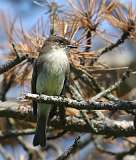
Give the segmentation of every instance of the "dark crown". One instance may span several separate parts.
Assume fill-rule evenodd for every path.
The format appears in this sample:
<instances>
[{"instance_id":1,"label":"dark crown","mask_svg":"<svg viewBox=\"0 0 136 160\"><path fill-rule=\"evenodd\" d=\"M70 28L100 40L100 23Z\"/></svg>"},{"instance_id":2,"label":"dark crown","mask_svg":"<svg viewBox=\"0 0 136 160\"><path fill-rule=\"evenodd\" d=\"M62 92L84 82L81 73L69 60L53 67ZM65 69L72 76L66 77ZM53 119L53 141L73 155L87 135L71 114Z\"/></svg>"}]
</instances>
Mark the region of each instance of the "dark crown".
<instances>
[{"instance_id":1,"label":"dark crown","mask_svg":"<svg viewBox=\"0 0 136 160\"><path fill-rule=\"evenodd\" d=\"M66 39L62 37L58 36L52 36L50 37L45 41L50 42L55 42L62 45L69 45L70 43L71 42Z\"/></svg>"}]
</instances>

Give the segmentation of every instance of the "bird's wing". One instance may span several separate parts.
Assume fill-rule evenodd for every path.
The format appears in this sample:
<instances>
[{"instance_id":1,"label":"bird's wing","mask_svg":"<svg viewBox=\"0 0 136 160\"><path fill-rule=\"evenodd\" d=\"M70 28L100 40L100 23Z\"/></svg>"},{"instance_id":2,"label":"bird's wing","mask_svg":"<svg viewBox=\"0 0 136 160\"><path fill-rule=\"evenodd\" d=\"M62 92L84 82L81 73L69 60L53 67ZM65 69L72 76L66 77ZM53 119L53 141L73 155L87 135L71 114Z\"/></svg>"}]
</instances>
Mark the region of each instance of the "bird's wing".
<instances>
[{"instance_id":1,"label":"bird's wing","mask_svg":"<svg viewBox=\"0 0 136 160\"><path fill-rule=\"evenodd\" d=\"M66 75L64 83L63 88L60 95L63 96L64 96L65 93L68 86L68 77Z\"/></svg>"},{"instance_id":2,"label":"bird's wing","mask_svg":"<svg viewBox=\"0 0 136 160\"><path fill-rule=\"evenodd\" d=\"M50 118L51 118L58 113L56 112L59 111L59 114L62 120L64 120L63 116L64 117L65 116L64 112L65 114L65 109L62 105L62 107L58 107L58 105L53 104L52 107L50 114ZM66 72L65 78L62 90L60 94L61 97L62 95L62 98L65 94L68 87L69 79L69 69L68 72Z\"/></svg>"},{"instance_id":3,"label":"bird's wing","mask_svg":"<svg viewBox=\"0 0 136 160\"><path fill-rule=\"evenodd\" d=\"M62 91L60 95L63 96L65 95L67 88L68 90L69 77L69 73L66 73L65 79ZM64 125L65 125L65 121L66 123L65 118L65 107L63 106L58 108L60 118ZM57 106L53 107L55 108L56 107L57 109Z\"/></svg>"},{"instance_id":4,"label":"bird's wing","mask_svg":"<svg viewBox=\"0 0 136 160\"><path fill-rule=\"evenodd\" d=\"M32 94L36 94L37 93L36 90L37 74L38 74L37 69L38 68L37 65L37 60L35 60L33 68L33 71L31 83L31 90ZM36 117L37 113L37 102L33 100L32 104L33 106L33 113Z\"/></svg>"}]
</instances>

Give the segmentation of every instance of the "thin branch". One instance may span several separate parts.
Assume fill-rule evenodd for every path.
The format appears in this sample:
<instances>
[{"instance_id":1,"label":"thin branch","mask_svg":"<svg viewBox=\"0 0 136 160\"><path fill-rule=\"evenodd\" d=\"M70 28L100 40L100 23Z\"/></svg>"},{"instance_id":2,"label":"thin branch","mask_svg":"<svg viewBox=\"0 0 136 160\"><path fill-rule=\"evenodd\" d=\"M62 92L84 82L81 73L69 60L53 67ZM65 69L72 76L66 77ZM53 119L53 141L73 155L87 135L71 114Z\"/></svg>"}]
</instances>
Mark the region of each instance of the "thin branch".
<instances>
[{"instance_id":1,"label":"thin branch","mask_svg":"<svg viewBox=\"0 0 136 160\"><path fill-rule=\"evenodd\" d=\"M83 149L92 142L92 138L90 134L88 135L90 136L84 135L80 138L80 140L78 146L74 152L73 150L73 154L72 152L71 156L77 153L77 152L82 150Z\"/></svg>"},{"instance_id":2,"label":"thin branch","mask_svg":"<svg viewBox=\"0 0 136 160\"><path fill-rule=\"evenodd\" d=\"M29 160L36 159L44 160L44 156L43 156L42 152L39 151L33 148L32 145L31 145L25 141L24 140L20 135L18 138L17 136L17 140L21 145L27 153L28 154L28 158Z\"/></svg>"},{"instance_id":3,"label":"thin branch","mask_svg":"<svg viewBox=\"0 0 136 160\"><path fill-rule=\"evenodd\" d=\"M91 64L93 65L98 59L99 57L103 55L103 54L108 52L112 50L117 47L123 43L124 43L125 40L130 36L130 32L134 29L134 26L130 25L130 26L127 31L124 31L120 38L115 42L117 43L112 44L109 46L104 48L102 51L97 54L96 58L93 59Z\"/></svg>"},{"instance_id":4,"label":"thin branch","mask_svg":"<svg viewBox=\"0 0 136 160\"><path fill-rule=\"evenodd\" d=\"M0 117L11 117L19 119L23 119L27 121L28 119L28 121L32 121L36 120L32 115L32 108L29 106L25 107L22 105L16 102L8 101L4 101L6 102L0 102Z\"/></svg>"},{"instance_id":5,"label":"thin branch","mask_svg":"<svg viewBox=\"0 0 136 160\"><path fill-rule=\"evenodd\" d=\"M71 70L77 75L87 84L91 86L96 92L97 93L104 91L105 89L101 87L100 86L94 78L93 76L88 76L86 73L86 71L85 73L82 69L78 68L74 67L76 66L71 65ZM117 101L119 99L111 94L108 94L104 97L106 98L113 101Z\"/></svg>"},{"instance_id":6,"label":"thin branch","mask_svg":"<svg viewBox=\"0 0 136 160\"><path fill-rule=\"evenodd\" d=\"M81 137L77 137L74 142L72 146L71 145L67 151L66 151L55 160L65 160L69 158L71 154L75 152L75 150L77 150L79 146L78 146L80 138Z\"/></svg>"},{"instance_id":7,"label":"thin branch","mask_svg":"<svg viewBox=\"0 0 136 160\"><path fill-rule=\"evenodd\" d=\"M7 132L6 130L6 132L0 131L0 140L3 140L7 138L14 138L18 136L30 135L35 133L35 129L26 129L22 130L11 130Z\"/></svg>"},{"instance_id":8,"label":"thin branch","mask_svg":"<svg viewBox=\"0 0 136 160\"><path fill-rule=\"evenodd\" d=\"M136 144L135 146L131 148L127 151L121 152L122 153L118 153L114 156L116 156L117 160L120 160L124 158L125 156L130 155L134 155L135 152L136 154Z\"/></svg>"},{"instance_id":9,"label":"thin branch","mask_svg":"<svg viewBox=\"0 0 136 160\"><path fill-rule=\"evenodd\" d=\"M53 158L54 160L56 156L57 157L63 153L63 150L60 144L59 146L58 143L54 143L54 141L49 141L47 144L47 145L45 149L46 153L47 152L50 150L55 152L55 157Z\"/></svg>"},{"instance_id":10,"label":"thin branch","mask_svg":"<svg viewBox=\"0 0 136 160\"><path fill-rule=\"evenodd\" d=\"M17 51L14 43L12 43L12 47L17 58L19 59L20 58L18 52Z\"/></svg>"},{"instance_id":11,"label":"thin branch","mask_svg":"<svg viewBox=\"0 0 136 160\"><path fill-rule=\"evenodd\" d=\"M88 117L88 115L87 115L85 110L80 110L80 114L82 118L83 118L87 125L88 124L93 130L93 126L92 128L91 123ZM79 100L83 100L83 98L79 92L78 90L77 90L73 87L71 87L71 90L75 98L77 98ZM101 111L92 111L90 112L94 115L97 115L98 118L99 112L101 113ZM77 84L78 86L80 85L78 84Z\"/></svg>"},{"instance_id":12,"label":"thin branch","mask_svg":"<svg viewBox=\"0 0 136 160\"><path fill-rule=\"evenodd\" d=\"M100 143L101 142L98 143L96 142L94 143L97 149L101 152L109 154L115 156L117 160L121 160L127 155L133 155L136 151L136 145L128 150L129 151L115 152L109 151L105 149L104 148Z\"/></svg>"},{"instance_id":13,"label":"thin branch","mask_svg":"<svg viewBox=\"0 0 136 160\"><path fill-rule=\"evenodd\" d=\"M130 73L130 71L128 70L125 72L124 72L121 78L122 79L120 79L116 82L114 83L116 84L111 85L109 88L104 90L92 98L90 99L96 101L98 99L104 96L105 96L110 93L118 87L129 77Z\"/></svg>"},{"instance_id":14,"label":"thin branch","mask_svg":"<svg viewBox=\"0 0 136 160\"><path fill-rule=\"evenodd\" d=\"M28 59L28 55L25 55L23 56L18 57L17 55L16 59L10 61L5 64L1 65L0 68L0 74L1 74L8 71L9 70L19 64L23 61L27 59Z\"/></svg>"},{"instance_id":15,"label":"thin branch","mask_svg":"<svg viewBox=\"0 0 136 160\"><path fill-rule=\"evenodd\" d=\"M6 160L14 160L14 158L8 151L4 149L2 145L0 143L0 155L2 155L2 157Z\"/></svg>"},{"instance_id":16,"label":"thin branch","mask_svg":"<svg viewBox=\"0 0 136 160\"><path fill-rule=\"evenodd\" d=\"M21 130L15 130L5 131L7 132L0 131L0 140L3 140L7 138L17 138L15 137L20 136L31 135L35 133L35 129L25 129ZM66 133L68 132L66 130L62 130L64 131L60 132L56 135L47 137L48 140L51 140L56 139L62 136Z\"/></svg>"},{"instance_id":17,"label":"thin branch","mask_svg":"<svg viewBox=\"0 0 136 160\"><path fill-rule=\"evenodd\" d=\"M68 130L62 130L64 131L60 132L56 135L52 136L48 136L47 139L47 140L51 140L56 139L61 137L68 132L66 131Z\"/></svg>"},{"instance_id":18,"label":"thin branch","mask_svg":"<svg viewBox=\"0 0 136 160\"><path fill-rule=\"evenodd\" d=\"M129 110L136 109L136 101L127 101L123 100L115 101L104 102L100 101L100 102L93 101L75 100L68 98L61 97L57 96L52 96L42 95L27 93L25 96L25 98L32 100L34 100L38 102L50 104L63 105L66 107L70 107L75 108L79 110L113 110L111 111L118 110Z\"/></svg>"},{"instance_id":19,"label":"thin branch","mask_svg":"<svg viewBox=\"0 0 136 160\"><path fill-rule=\"evenodd\" d=\"M83 119L75 117L71 117L70 116L66 117L66 124L63 124L59 121L61 120L54 119L50 122L50 126L51 126L55 129L61 129L69 131L82 132L92 132L90 133L105 135L117 137L122 136L136 136L136 131L134 127L133 121L123 121L111 120L108 118L104 118L100 120L94 119L90 119L91 126L87 124L86 123ZM0 102L0 117L5 117L9 118L10 117L27 121L31 121L32 122L37 120L33 117L32 111L32 108L28 106L25 107L16 102L12 102L6 101L8 102Z\"/></svg>"}]
</instances>

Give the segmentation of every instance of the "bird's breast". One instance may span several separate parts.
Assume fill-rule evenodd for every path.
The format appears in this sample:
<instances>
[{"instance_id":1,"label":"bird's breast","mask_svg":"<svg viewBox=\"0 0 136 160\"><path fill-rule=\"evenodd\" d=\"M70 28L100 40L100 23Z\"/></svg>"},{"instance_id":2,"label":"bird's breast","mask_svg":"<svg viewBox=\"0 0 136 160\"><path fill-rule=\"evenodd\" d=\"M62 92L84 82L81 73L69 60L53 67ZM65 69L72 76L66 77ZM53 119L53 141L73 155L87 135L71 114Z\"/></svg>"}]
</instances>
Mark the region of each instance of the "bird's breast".
<instances>
[{"instance_id":1,"label":"bird's breast","mask_svg":"<svg viewBox=\"0 0 136 160\"><path fill-rule=\"evenodd\" d=\"M63 88L64 83L66 74L67 71L68 73L69 68L69 64L67 56L63 51L64 50L59 50L59 51L44 55L43 58L45 59L45 63L43 63L43 65L37 79L37 83L36 86L37 92L41 94L42 93L49 95L59 95L61 92Z\"/></svg>"}]
</instances>

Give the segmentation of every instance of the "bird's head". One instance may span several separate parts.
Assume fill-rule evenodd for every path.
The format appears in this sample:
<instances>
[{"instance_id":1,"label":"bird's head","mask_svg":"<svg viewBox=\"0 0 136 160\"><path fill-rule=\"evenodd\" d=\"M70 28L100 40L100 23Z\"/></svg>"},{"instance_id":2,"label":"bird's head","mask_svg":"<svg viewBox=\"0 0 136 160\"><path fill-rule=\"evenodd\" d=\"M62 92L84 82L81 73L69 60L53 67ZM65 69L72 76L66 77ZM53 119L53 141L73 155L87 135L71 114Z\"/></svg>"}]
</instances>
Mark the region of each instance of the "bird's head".
<instances>
[{"instance_id":1,"label":"bird's head","mask_svg":"<svg viewBox=\"0 0 136 160\"><path fill-rule=\"evenodd\" d=\"M67 51L69 51L69 49L73 48L77 48L77 46L71 44L70 41L62 37L58 36L52 36L47 39L45 41L41 49L40 48L40 52L44 52L44 53L53 48L57 48L55 49L59 48L63 48Z\"/></svg>"}]
</instances>

